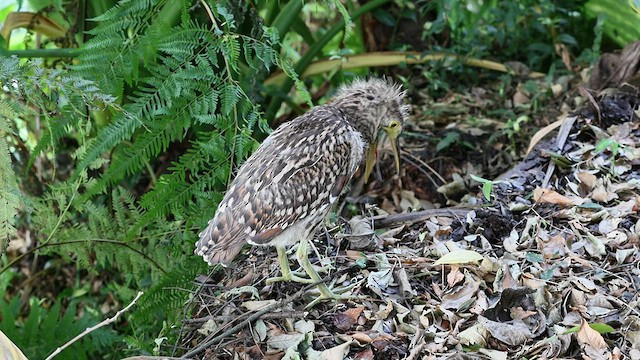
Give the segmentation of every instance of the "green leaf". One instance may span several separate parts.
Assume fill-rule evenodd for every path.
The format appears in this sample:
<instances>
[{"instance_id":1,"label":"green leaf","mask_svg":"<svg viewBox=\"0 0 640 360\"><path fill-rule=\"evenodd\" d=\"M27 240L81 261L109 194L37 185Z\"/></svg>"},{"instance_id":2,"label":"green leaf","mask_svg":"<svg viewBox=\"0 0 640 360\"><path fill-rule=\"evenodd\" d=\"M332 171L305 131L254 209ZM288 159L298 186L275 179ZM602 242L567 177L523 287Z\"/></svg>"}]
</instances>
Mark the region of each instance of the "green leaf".
<instances>
[{"instance_id":1,"label":"green leaf","mask_svg":"<svg viewBox=\"0 0 640 360\"><path fill-rule=\"evenodd\" d=\"M541 254L532 252L527 252L525 257L527 261L534 263L541 263L544 261L544 257Z\"/></svg>"},{"instance_id":2,"label":"green leaf","mask_svg":"<svg viewBox=\"0 0 640 360\"><path fill-rule=\"evenodd\" d=\"M596 146L594 150L595 153L600 153L611 146L613 142L613 140L609 138L605 139L602 139Z\"/></svg>"},{"instance_id":3,"label":"green leaf","mask_svg":"<svg viewBox=\"0 0 640 360\"><path fill-rule=\"evenodd\" d=\"M448 132L445 137L445 138L439 141L436 147L436 151L438 152L442 150L447 148L458 141L459 141L460 137L460 133L456 132Z\"/></svg>"},{"instance_id":4,"label":"green leaf","mask_svg":"<svg viewBox=\"0 0 640 360\"><path fill-rule=\"evenodd\" d=\"M491 195L493 188L493 182L485 182L482 187L482 191L484 196L487 201L491 201Z\"/></svg>"},{"instance_id":5,"label":"green leaf","mask_svg":"<svg viewBox=\"0 0 640 360\"><path fill-rule=\"evenodd\" d=\"M614 328L606 324L602 323L589 323L589 326L594 330L601 334L610 333L616 332ZM564 334L570 334L579 332L580 326L575 326L571 328L564 332Z\"/></svg>"}]
</instances>

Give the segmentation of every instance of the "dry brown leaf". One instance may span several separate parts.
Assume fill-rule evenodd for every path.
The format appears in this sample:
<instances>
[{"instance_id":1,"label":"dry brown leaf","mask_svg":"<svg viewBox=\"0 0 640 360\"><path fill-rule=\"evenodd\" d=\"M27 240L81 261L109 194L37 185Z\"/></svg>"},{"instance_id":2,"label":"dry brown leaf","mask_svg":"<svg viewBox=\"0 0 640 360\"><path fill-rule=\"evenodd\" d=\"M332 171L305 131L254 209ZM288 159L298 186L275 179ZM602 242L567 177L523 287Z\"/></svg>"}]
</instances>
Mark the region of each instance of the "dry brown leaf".
<instances>
[{"instance_id":1,"label":"dry brown leaf","mask_svg":"<svg viewBox=\"0 0 640 360\"><path fill-rule=\"evenodd\" d=\"M356 355L352 358L355 360L372 360L374 359L374 355L372 350L370 346L367 346L366 348L362 350L355 354Z\"/></svg>"},{"instance_id":2,"label":"dry brown leaf","mask_svg":"<svg viewBox=\"0 0 640 360\"><path fill-rule=\"evenodd\" d=\"M567 241L562 233L560 233L549 237L547 241L539 240L538 245L539 247L542 246L541 251L542 255L547 259L551 259L559 257L564 257L566 253L567 247Z\"/></svg>"},{"instance_id":3,"label":"dry brown leaf","mask_svg":"<svg viewBox=\"0 0 640 360\"><path fill-rule=\"evenodd\" d=\"M448 286L452 287L464 279L464 274L458 270L460 270L461 269L457 266L451 266L451 270L450 271L447 275L447 282Z\"/></svg>"},{"instance_id":4,"label":"dry brown leaf","mask_svg":"<svg viewBox=\"0 0 640 360\"><path fill-rule=\"evenodd\" d=\"M534 201L539 204L542 203L547 203L559 205L564 206L568 206L573 205L572 201L568 198L560 194L553 190L538 187L534 191Z\"/></svg>"},{"instance_id":5,"label":"dry brown leaf","mask_svg":"<svg viewBox=\"0 0 640 360\"><path fill-rule=\"evenodd\" d=\"M480 316L478 320L494 338L510 346L518 346L533 338L533 335L528 327L522 321L514 321L507 323L493 321L481 316Z\"/></svg>"},{"instance_id":6,"label":"dry brown leaf","mask_svg":"<svg viewBox=\"0 0 640 360\"><path fill-rule=\"evenodd\" d=\"M613 200L618 198L618 195L616 193L608 191L607 190L603 184L598 184L591 194L591 199L595 201L603 203L607 203Z\"/></svg>"},{"instance_id":7,"label":"dry brown leaf","mask_svg":"<svg viewBox=\"0 0 640 360\"><path fill-rule=\"evenodd\" d=\"M373 340L368 334L361 332L357 332L353 334L352 333L351 338L361 344L371 343Z\"/></svg>"},{"instance_id":8,"label":"dry brown leaf","mask_svg":"<svg viewBox=\"0 0 640 360\"><path fill-rule=\"evenodd\" d=\"M465 306L470 304L476 297L476 293L480 286L480 281L469 275L466 275L464 285L442 296L441 307L445 309L453 309L457 310Z\"/></svg>"},{"instance_id":9,"label":"dry brown leaf","mask_svg":"<svg viewBox=\"0 0 640 360\"><path fill-rule=\"evenodd\" d=\"M503 268L503 277L501 285L502 287L500 288L505 289L514 288L519 286L518 282L514 279L511 273L510 268L506 263Z\"/></svg>"},{"instance_id":10,"label":"dry brown leaf","mask_svg":"<svg viewBox=\"0 0 640 360\"><path fill-rule=\"evenodd\" d=\"M582 324L581 322L580 328L577 334L577 339L579 343L583 346L591 346L599 350L606 349L608 348L607 344L601 334L595 330L591 328L585 319L582 319Z\"/></svg>"},{"instance_id":11,"label":"dry brown leaf","mask_svg":"<svg viewBox=\"0 0 640 360\"><path fill-rule=\"evenodd\" d=\"M366 257L363 252L359 251L351 250L346 250L346 257L350 259L356 261L360 259L362 259L366 260Z\"/></svg>"},{"instance_id":12,"label":"dry brown leaf","mask_svg":"<svg viewBox=\"0 0 640 360\"><path fill-rule=\"evenodd\" d=\"M375 313L375 319L382 320L386 319L390 316L389 315L393 309L393 304L391 300L387 299L386 305L380 307L379 311Z\"/></svg>"},{"instance_id":13,"label":"dry brown leaf","mask_svg":"<svg viewBox=\"0 0 640 360\"><path fill-rule=\"evenodd\" d=\"M597 183L597 177L594 175L588 172L578 172L576 175L580 182L586 186L587 190L592 190Z\"/></svg>"},{"instance_id":14,"label":"dry brown leaf","mask_svg":"<svg viewBox=\"0 0 640 360\"><path fill-rule=\"evenodd\" d=\"M510 315L512 319L517 320L522 320L534 315L538 313L535 311L525 310L521 307L514 307L510 309Z\"/></svg>"},{"instance_id":15,"label":"dry brown leaf","mask_svg":"<svg viewBox=\"0 0 640 360\"><path fill-rule=\"evenodd\" d=\"M569 71L573 71L571 64L571 54L569 50L565 44L561 43L555 43L554 46L556 54L559 55L562 60L562 61L565 66Z\"/></svg>"},{"instance_id":16,"label":"dry brown leaf","mask_svg":"<svg viewBox=\"0 0 640 360\"><path fill-rule=\"evenodd\" d=\"M561 126L566 117L563 117L553 123L552 123L537 131L532 137L529 144L526 154L529 154L534 147L547 135L552 132L556 129Z\"/></svg>"},{"instance_id":17,"label":"dry brown leaf","mask_svg":"<svg viewBox=\"0 0 640 360\"><path fill-rule=\"evenodd\" d=\"M486 340L488 333L485 327L481 323L476 323L476 324L460 332L457 337L462 345L477 345L481 347L486 346Z\"/></svg>"},{"instance_id":18,"label":"dry brown leaf","mask_svg":"<svg viewBox=\"0 0 640 360\"><path fill-rule=\"evenodd\" d=\"M360 306L362 307L351 308L339 313L334 316L334 325L339 329L345 331L349 329L356 323L358 318L364 310L364 306Z\"/></svg>"},{"instance_id":19,"label":"dry brown leaf","mask_svg":"<svg viewBox=\"0 0 640 360\"><path fill-rule=\"evenodd\" d=\"M10 36L12 30L20 27L30 29L36 32L44 35L51 39L62 38L66 37L66 29L50 18L41 14L29 12L11 12L6 17L0 33L5 40L6 38L6 48L9 44Z\"/></svg>"}]
</instances>

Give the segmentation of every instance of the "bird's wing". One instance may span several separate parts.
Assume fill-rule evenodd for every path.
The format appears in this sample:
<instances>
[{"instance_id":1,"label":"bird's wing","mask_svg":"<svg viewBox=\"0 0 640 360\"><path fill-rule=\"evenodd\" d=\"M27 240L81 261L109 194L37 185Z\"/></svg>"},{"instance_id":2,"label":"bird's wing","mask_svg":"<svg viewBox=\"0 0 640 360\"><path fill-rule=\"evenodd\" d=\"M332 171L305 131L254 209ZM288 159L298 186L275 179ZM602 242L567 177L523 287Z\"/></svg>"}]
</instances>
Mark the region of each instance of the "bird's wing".
<instances>
[{"instance_id":1,"label":"bird's wing","mask_svg":"<svg viewBox=\"0 0 640 360\"><path fill-rule=\"evenodd\" d=\"M354 172L354 163L361 161L364 146L359 133L349 124L341 111L328 105L312 109L304 115L280 127L271 134L239 170L237 176L220 204L216 215L200 235L196 252L204 257L210 263L226 263L236 256L244 243L265 244L291 226L304 219L311 218L316 224L321 221Z\"/></svg>"}]
</instances>

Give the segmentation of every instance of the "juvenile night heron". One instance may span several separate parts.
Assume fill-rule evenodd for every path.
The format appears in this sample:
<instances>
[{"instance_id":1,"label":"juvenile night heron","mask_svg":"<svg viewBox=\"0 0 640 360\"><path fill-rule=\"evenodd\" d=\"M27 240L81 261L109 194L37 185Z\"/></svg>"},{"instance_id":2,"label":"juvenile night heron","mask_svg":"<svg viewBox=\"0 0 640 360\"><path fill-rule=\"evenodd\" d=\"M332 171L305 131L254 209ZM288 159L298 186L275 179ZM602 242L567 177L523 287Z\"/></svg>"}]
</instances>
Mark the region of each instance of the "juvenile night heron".
<instances>
[{"instance_id":1,"label":"juvenile night heron","mask_svg":"<svg viewBox=\"0 0 640 360\"><path fill-rule=\"evenodd\" d=\"M307 241L311 239L317 226L325 219L334 203L361 163L365 162L365 180L370 174L376 159L378 139L383 129L391 141L397 172L399 168L397 138L408 115L409 106L403 104L404 93L399 86L380 79L357 80L340 88L336 96L325 105L315 107L303 115L277 128L243 164L220 204L214 217L200 234L195 253L202 256L207 263L228 265L239 252L244 244L276 246L282 276L266 280L271 282L288 280L305 283L319 283L321 279L307 258ZM285 249L299 241L297 259L309 278L299 276L291 272ZM340 298L324 284L319 284L320 299Z\"/></svg>"}]
</instances>

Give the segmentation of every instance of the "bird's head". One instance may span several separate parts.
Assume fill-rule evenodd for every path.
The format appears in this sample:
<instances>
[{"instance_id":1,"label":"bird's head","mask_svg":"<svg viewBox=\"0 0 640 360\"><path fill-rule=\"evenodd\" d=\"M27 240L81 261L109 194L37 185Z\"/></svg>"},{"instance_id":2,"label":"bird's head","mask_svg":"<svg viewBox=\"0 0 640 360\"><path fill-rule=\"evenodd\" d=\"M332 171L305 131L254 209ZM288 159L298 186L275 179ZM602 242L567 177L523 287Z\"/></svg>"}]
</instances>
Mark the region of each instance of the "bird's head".
<instances>
[{"instance_id":1,"label":"bird's head","mask_svg":"<svg viewBox=\"0 0 640 360\"><path fill-rule=\"evenodd\" d=\"M396 171L399 172L400 163L399 158L398 137L408 116L410 106L403 103L405 93L400 86L386 79L373 78L356 80L350 84L342 86L330 104L339 108L346 113L350 122L362 135L367 147L365 170L365 181L369 177L375 163L377 152L377 143L381 133L385 132L391 143L395 159Z\"/></svg>"}]
</instances>

